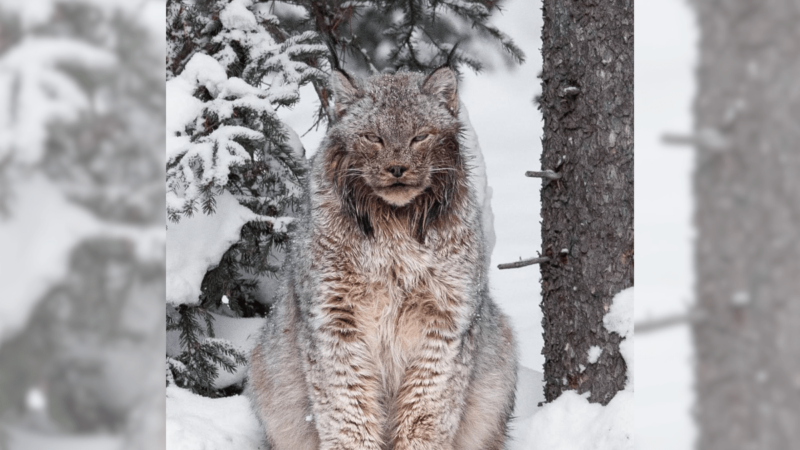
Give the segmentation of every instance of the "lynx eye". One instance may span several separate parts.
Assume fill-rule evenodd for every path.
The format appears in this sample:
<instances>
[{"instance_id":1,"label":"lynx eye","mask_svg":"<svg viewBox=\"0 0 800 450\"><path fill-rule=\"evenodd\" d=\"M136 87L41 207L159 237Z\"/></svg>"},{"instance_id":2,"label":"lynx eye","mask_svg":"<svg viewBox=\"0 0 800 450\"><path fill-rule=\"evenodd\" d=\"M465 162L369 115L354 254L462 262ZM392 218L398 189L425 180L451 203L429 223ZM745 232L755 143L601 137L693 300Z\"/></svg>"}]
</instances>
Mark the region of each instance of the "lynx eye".
<instances>
[{"instance_id":1,"label":"lynx eye","mask_svg":"<svg viewBox=\"0 0 800 450\"><path fill-rule=\"evenodd\" d=\"M429 134L425 133L426 134L421 134L413 138L412 141L414 143L422 142L428 138Z\"/></svg>"},{"instance_id":2,"label":"lynx eye","mask_svg":"<svg viewBox=\"0 0 800 450\"><path fill-rule=\"evenodd\" d=\"M361 136L369 141L369 142L377 144L381 144L383 143L382 139L378 136L374 134L364 134L366 135Z\"/></svg>"}]
</instances>

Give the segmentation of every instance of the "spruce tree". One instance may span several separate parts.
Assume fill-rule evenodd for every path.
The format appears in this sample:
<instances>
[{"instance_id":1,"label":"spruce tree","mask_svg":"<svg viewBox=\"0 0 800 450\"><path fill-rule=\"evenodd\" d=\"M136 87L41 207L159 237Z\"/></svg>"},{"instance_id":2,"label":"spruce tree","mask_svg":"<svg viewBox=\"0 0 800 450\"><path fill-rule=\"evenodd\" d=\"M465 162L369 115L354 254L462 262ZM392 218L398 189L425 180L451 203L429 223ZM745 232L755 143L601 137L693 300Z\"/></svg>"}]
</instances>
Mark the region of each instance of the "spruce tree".
<instances>
[{"instance_id":1,"label":"spruce tree","mask_svg":"<svg viewBox=\"0 0 800 450\"><path fill-rule=\"evenodd\" d=\"M633 190L633 1L594 4L545 0L543 7L542 41L543 45L542 94L539 104L544 121L541 167L557 178L541 185L541 227L543 256L550 261L540 266L543 316L545 398L550 403L569 389L581 394L590 392L589 401L606 405L626 386L627 367L620 348L621 336L605 328L604 321L616 294L632 286L634 281ZM603 353L590 365L588 355L591 347L599 347Z\"/></svg>"},{"instance_id":2,"label":"spruce tree","mask_svg":"<svg viewBox=\"0 0 800 450\"><path fill-rule=\"evenodd\" d=\"M327 50L312 31L285 37L276 26L279 22L264 4L235 0L230 2L197 1L193 3L173 1L168 2L168 31L167 78L181 77L200 104L197 116L167 144L167 213L170 221L175 222L199 212L214 215L217 196L226 191L234 195L240 203L265 219L248 223L242 228L241 239L224 254L218 266L206 274L197 305L180 305L177 311L168 309L168 329L180 329L182 353L178 358L168 360L175 382L200 394L213 395L217 364L229 372L245 361L244 356L228 343L215 339L209 308L220 307L223 295L230 299L229 305L233 313L240 316L265 311L256 298L258 283L253 277L277 272L278 268L270 255L284 245L287 229L276 229L274 218L292 213L302 193L300 181L305 171L301 153L290 146L288 132L275 113L276 107L293 105L298 99L298 88L312 80L322 81L326 74L303 61L322 57Z\"/></svg>"}]
</instances>

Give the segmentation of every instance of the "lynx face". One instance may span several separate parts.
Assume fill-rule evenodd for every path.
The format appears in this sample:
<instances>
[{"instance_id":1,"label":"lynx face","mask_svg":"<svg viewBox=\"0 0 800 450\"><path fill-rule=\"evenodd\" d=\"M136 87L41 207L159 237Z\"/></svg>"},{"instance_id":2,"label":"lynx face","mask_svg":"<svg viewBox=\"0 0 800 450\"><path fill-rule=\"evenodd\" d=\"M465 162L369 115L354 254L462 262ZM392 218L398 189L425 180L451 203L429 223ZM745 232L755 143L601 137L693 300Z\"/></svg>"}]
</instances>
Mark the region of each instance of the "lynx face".
<instances>
[{"instance_id":1,"label":"lynx face","mask_svg":"<svg viewBox=\"0 0 800 450\"><path fill-rule=\"evenodd\" d=\"M458 133L456 79L454 74L449 68L441 68L425 78L422 74L408 73L375 76L366 80L354 80L339 72L334 73L333 82L336 99L335 109L337 120L331 134L341 140L343 154L338 169L344 176L342 182L351 188L351 193L358 195L373 195L395 208L409 205L426 192L441 196L449 175L459 170L460 160L457 143ZM367 192L353 192L361 190L363 184Z\"/></svg>"},{"instance_id":2,"label":"lynx face","mask_svg":"<svg viewBox=\"0 0 800 450\"><path fill-rule=\"evenodd\" d=\"M376 128L375 132L367 131L362 134L354 146L357 152L363 155L361 169L362 175L367 183L377 195L391 205L398 206L406 205L430 186L433 167L428 157L431 152L431 143L435 138L435 130L425 129L410 133L403 133L398 137Z\"/></svg>"}]
</instances>

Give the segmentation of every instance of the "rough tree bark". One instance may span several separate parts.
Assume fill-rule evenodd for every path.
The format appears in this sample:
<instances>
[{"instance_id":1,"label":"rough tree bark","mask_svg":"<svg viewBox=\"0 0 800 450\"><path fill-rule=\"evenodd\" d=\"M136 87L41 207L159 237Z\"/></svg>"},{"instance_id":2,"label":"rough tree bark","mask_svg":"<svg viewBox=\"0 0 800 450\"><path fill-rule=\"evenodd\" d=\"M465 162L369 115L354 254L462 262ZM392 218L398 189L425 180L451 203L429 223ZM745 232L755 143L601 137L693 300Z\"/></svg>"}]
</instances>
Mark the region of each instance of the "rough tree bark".
<instances>
[{"instance_id":1,"label":"rough tree bark","mask_svg":"<svg viewBox=\"0 0 800 450\"><path fill-rule=\"evenodd\" d=\"M607 404L625 384L625 363L618 350L620 337L605 330L602 320L617 293L633 284L634 237L633 232L633 131L633 0L603 2L592 0L544 0L542 91L540 106L545 121L541 170L555 170L562 175L560 179L544 181L541 192L543 254L552 260L541 265L546 400L551 402L565 390L591 391L590 401ZM598 361L592 365L587 361L590 346L599 346L603 350Z\"/></svg>"},{"instance_id":2,"label":"rough tree bark","mask_svg":"<svg viewBox=\"0 0 800 450\"><path fill-rule=\"evenodd\" d=\"M699 426L699 450L772 450L798 448L800 436L800 250L800 76L800 11L795 0L750 1L744 0L716 1L694 0L701 33L695 118L696 169L694 179L696 206L696 313L703 320L692 321L695 355L697 405L694 412Z\"/></svg>"}]
</instances>

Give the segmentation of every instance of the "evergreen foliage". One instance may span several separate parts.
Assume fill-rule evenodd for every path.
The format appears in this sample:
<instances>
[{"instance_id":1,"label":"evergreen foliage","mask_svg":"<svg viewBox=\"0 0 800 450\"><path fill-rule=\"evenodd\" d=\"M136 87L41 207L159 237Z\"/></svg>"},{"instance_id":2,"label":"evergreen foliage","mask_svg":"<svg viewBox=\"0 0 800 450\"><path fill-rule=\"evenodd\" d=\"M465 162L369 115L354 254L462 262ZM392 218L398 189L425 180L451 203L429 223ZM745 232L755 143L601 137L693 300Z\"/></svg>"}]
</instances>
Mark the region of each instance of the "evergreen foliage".
<instances>
[{"instance_id":1,"label":"evergreen foliage","mask_svg":"<svg viewBox=\"0 0 800 450\"><path fill-rule=\"evenodd\" d=\"M224 340L215 338L213 326L213 316L203 308L181 305L177 311L177 318L170 314L167 315L167 330L179 330L181 347L187 349L176 358L167 357L167 382L174 382L179 385L202 395L213 397L217 395L217 391L214 386L218 373L218 366L232 374L238 365L246 364L246 357L229 342Z\"/></svg>"},{"instance_id":2,"label":"evergreen foliage","mask_svg":"<svg viewBox=\"0 0 800 450\"><path fill-rule=\"evenodd\" d=\"M509 61L522 62L525 56L507 36L487 22L491 13L499 8L497 0L297 0L275 1L235 0L167 0L167 79L174 89L187 94L182 106L195 112L167 141L167 218L174 223L197 214L215 214L216 196L228 190L240 203L262 217L293 216L302 194L302 181L307 167L298 137L276 115L277 108L293 106L299 99L299 88L311 83L319 101L315 126L326 124L332 99L327 80L333 66L363 75L385 71L410 70L427 71L446 63L456 66L463 64L477 71L487 65L486 50L494 45ZM242 229L240 238L205 276L198 305L167 307L168 328L181 331L181 353L168 359L168 381L207 396L221 395L212 388L219 369L233 370L245 357L214 336L211 312L243 317L265 316L269 299L259 288L259 279L278 276L287 239L286 231L274 230L269 220L248 222ZM226 306L221 303L223 295L230 301Z\"/></svg>"}]
</instances>

